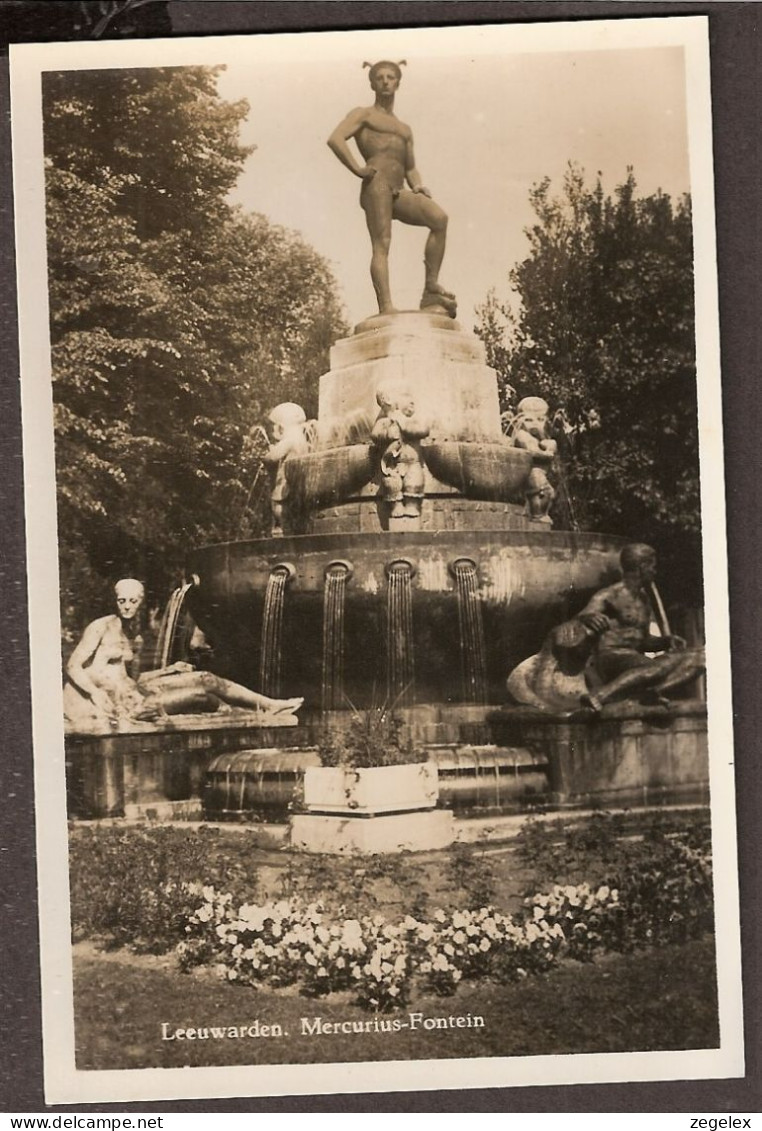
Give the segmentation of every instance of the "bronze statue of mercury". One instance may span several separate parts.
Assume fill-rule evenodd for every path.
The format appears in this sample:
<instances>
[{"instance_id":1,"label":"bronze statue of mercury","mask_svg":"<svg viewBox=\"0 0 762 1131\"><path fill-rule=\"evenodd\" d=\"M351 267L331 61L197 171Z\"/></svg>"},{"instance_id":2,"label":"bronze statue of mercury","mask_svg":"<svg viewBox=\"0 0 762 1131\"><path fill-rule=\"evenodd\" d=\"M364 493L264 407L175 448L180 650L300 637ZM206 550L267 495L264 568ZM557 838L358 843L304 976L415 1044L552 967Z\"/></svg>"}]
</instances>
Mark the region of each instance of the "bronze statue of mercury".
<instances>
[{"instance_id":1,"label":"bronze statue of mercury","mask_svg":"<svg viewBox=\"0 0 762 1131\"><path fill-rule=\"evenodd\" d=\"M456 297L438 282L445 249L448 217L425 186L415 163L412 129L394 115L394 102L401 78L401 64L383 60L372 65L366 63L375 100L372 106L353 109L337 126L328 138L328 145L342 163L361 181L360 203L365 213L372 246L370 273L381 314L393 313L395 308L391 298L389 276L389 254L393 220L430 229L424 253L425 281L420 307L424 310L456 316ZM363 162L359 162L349 143L353 138Z\"/></svg>"}]
</instances>

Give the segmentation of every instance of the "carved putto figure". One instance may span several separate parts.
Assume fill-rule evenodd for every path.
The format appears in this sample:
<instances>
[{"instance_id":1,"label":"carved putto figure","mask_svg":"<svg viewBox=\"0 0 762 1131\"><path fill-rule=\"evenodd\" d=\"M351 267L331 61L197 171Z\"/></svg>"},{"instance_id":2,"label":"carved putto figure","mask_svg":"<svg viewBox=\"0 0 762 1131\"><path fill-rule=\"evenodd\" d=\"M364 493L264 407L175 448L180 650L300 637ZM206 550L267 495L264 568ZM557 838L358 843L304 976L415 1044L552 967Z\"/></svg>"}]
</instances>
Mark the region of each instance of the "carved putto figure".
<instances>
[{"instance_id":1,"label":"carved putto figure","mask_svg":"<svg viewBox=\"0 0 762 1131\"><path fill-rule=\"evenodd\" d=\"M666 693L684 686L705 671L704 649L688 649L680 636L651 633L653 610L651 592L656 572L656 553L650 546L634 543L624 547L620 556L622 580L599 591L576 617L555 629L547 637L540 652L516 667L508 679L508 690L518 702L545 710L569 710L581 706L598 714L610 701L634 698L657 705L669 705Z\"/></svg>"},{"instance_id":2,"label":"carved putto figure","mask_svg":"<svg viewBox=\"0 0 762 1131\"><path fill-rule=\"evenodd\" d=\"M549 407L546 401L539 397L525 397L519 402L513 429L513 441L516 446L550 462L556 453L557 447L556 441L551 437L548 419ZM535 465L530 472L526 488L526 507L529 518L534 521L550 523L548 512L555 496L555 491L549 481L544 467Z\"/></svg>"},{"instance_id":3,"label":"carved putto figure","mask_svg":"<svg viewBox=\"0 0 762 1131\"><path fill-rule=\"evenodd\" d=\"M189 664L180 662L161 669L140 673L140 659L143 643L138 617L144 601L144 587L140 581L130 578L120 580L115 587L116 613L99 618L88 625L67 664L64 694L64 711L68 729L76 733L109 733L132 728L135 723L155 723L169 715L213 712L223 707L235 707L281 715L292 715L303 703L303 698L273 699L205 671L197 671Z\"/></svg>"},{"instance_id":4,"label":"carved putto figure","mask_svg":"<svg viewBox=\"0 0 762 1131\"><path fill-rule=\"evenodd\" d=\"M381 411L371 432L372 442L380 452L381 481L378 498L390 506L389 520L416 520L420 519L424 489L424 466L420 443L429 433L429 423L416 414L415 402L408 391L389 385L381 385L375 396Z\"/></svg>"},{"instance_id":5,"label":"carved putto figure","mask_svg":"<svg viewBox=\"0 0 762 1131\"><path fill-rule=\"evenodd\" d=\"M274 467L274 478L271 492L272 536L278 537L283 535L283 513L284 501L288 495L285 462L289 456L304 454L310 446L305 430L306 414L300 406L291 402L284 402L272 409L267 418L267 429L271 444L264 456L264 461Z\"/></svg>"},{"instance_id":6,"label":"carved putto figure","mask_svg":"<svg viewBox=\"0 0 762 1131\"><path fill-rule=\"evenodd\" d=\"M365 213L372 249L370 271L380 314L395 312L390 290L388 257L391 240L393 220L430 229L424 250L425 280L420 309L456 317L456 297L438 282L445 250L448 216L435 202L415 165L412 130L394 115L394 99L402 77L401 64L383 60L372 65L366 63L375 100L372 106L353 109L337 126L328 138L328 145L338 158L362 183L359 202ZM358 161L348 141L353 138L363 162Z\"/></svg>"}]
</instances>

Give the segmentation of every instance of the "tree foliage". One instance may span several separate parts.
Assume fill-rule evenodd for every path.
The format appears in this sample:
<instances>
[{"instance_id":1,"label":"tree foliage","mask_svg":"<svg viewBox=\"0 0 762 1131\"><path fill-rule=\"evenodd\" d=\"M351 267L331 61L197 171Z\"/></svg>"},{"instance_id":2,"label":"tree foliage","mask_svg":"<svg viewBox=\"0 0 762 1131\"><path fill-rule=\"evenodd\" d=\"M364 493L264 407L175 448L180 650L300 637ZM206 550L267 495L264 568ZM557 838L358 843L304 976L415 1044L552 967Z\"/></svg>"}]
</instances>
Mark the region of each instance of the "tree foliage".
<instances>
[{"instance_id":1,"label":"tree foliage","mask_svg":"<svg viewBox=\"0 0 762 1131\"><path fill-rule=\"evenodd\" d=\"M590 189L578 167L569 166L560 195L553 195L547 178L533 188L530 196L538 220L527 232L530 253L510 273L513 301L491 294L480 309L477 332L485 342L490 363L498 370L504 409L515 399L533 394L545 397L553 410L563 407L574 451L566 478L579 526L653 543L663 562L663 585L677 572L676 593L700 604L700 532L691 209L689 196L675 203L664 193L638 198L632 169L612 197L604 194L600 180Z\"/></svg>"},{"instance_id":2,"label":"tree foliage","mask_svg":"<svg viewBox=\"0 0 762 1131\"><path fill-rule=\"evenodd\" d=\"M334 281L325 262L294 233L231 207L227 199L249 151L238 143L238 129L248 105L221 101L216 92L216 70L198 67L52 73L45 76L44 101L49 278L62 582L65 614L79 626L116 577L131 573L146 579L153 598L162 599L191 545L236 536L254 469L246 464L244 440L248 432L276 402L293 399L314 411L318 375L326 369L329 344L344 330ZM86 574L95 578L95 590L86 591Z\"/></svg>"}]
</instances>

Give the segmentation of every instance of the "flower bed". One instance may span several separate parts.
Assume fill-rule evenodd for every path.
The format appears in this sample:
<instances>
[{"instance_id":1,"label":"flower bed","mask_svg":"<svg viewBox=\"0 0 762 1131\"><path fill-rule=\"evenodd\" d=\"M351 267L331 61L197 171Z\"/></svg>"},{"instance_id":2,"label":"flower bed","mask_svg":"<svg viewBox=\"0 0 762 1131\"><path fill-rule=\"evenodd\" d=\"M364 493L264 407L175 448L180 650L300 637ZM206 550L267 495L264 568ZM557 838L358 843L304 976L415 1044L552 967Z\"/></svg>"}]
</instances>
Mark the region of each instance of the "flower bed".
<instances>
[{"instance_id":1,"label":"flower bed","mask_svg":"<svg viewBox=\"0 0 762 1131\"><path fill-rule=\"evenodd\" d=\"M186 926L186 940L177 947L182 967L212 963L227 981L275 986L298 984L304 993L315 996L350 990L359 1004L381 1011L408 1002L413 978L420 980L420 988L444 995L452 993L463 977L478 977L493 973L493 956L498 956L504 977L510 967L512 978L549 966L565 939L563 927L532 917L524 924L487 907L476 911L435 912L433 919L425 922L409 915L394 924L380 915L329 919L320 903L302 904L296 900L283 900L258 906L245 904L235 909L229 896L206 887L199 894L203 901Z\"/></svg>"},{"instance_id":2,"label":"flower bed","mask_svg":"<svg viewBox=\"0 0 762 1131\"><path fill-rule=\"evenodd\" d=\"M198 908L189 916L178 952L182 967L211 963L226 980L248 984L299 985L303 993L317 995L350 990L361 1005L379 1011L393 1008L408 1001L415 980L420 990L445 995L453 993L462 979L488 977L504 982L545 971L562 955L588 961L599 950L625 950L655 942L678 941L704 930L711 920L710 862L696 850L676 842L677 879L661 876L659 886L648 888L648 903L638 902L640 887L632 884L630 901L609 885L558 885L525 899L521 916L503 915L490 906L472 910L436 911L429 919L408 915L394 923L381 915L349 917L342 911L328 915L320 902L305 903L295 898L235 906L230 894L208 887L185 890L198 896ZM675 912L674 896L677 891L687 905L679 915Z\"/></svg>"},{"instance_id":3,"label":"flower bed","mask_svg":"<svg viewBox=\"0 0 762 1131\"><path fill-rule=\"evenodd\" d=\"M458 845L422 859L406 855L347 860L278 852L262 830L154 827L73 828L71 842L71 906L75 939L94 939L104 946L160 954L180 946L182 964L214 966L233 984L298 985L306 993L350 992L370 1008L388 1008L420 992L451 993L463 979L485 978L507 982L551 968L561 958L588 960L600 953L685 942L713 929L709 826L705 813L690 814L600 816L567 826L563 821L528 822L516 841L485 853L478 846Z\"/></svg>"}]
</instances>

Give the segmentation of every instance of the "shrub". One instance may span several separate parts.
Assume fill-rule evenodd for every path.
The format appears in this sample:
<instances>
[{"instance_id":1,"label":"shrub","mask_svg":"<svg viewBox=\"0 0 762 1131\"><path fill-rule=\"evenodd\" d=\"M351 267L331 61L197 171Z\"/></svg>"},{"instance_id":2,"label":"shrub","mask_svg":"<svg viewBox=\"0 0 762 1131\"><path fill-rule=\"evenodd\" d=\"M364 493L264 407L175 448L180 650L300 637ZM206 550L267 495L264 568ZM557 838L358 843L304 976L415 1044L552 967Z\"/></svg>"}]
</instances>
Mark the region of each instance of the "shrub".
<instances>
[{"instance_id":1,"label":"shrub","mask_svg":"<svg viewBox=\"0 0 762 1131\"><path fill-rule=\"evenodd\" d=\"M566 820L542 821L531 818L525 822L515 840L516 849L520 858L532 873L526 894L542 888L549 883L574 883L587 881L621 888L620 877L627 874L671 867L676 860L672 846L677 843L696 850L708 861L711 853L711 832L707 816L703 811L692 811L682 814L671 811L646 815L635 813L599 813L586 820L569 825Z\"/></svg>"},{"instance_id":2,"label":"shrub","mask_svg":"<svg viewBox=\"0 0 762 1131\"><path fill-rule=\"evenodd\" d=\"M681 943L713 929L713 893L711 859L707 853L678 839L662 838L648 843L648 854L622 864L595 890L587 884L554 886L550 893L527 898L526 904L531 914L552 924L559 923L564 931L567 954L581 960L590 960L598 949L626 952L642 947Z\"/></svg>"},{"instance_id":3,"label":"shrub","mask_svg":"<svg viewBox=\"0 0 762 1131\"><path fill-rule=\"evenodd\" d=\"M708 853L677 838L664 838L649 845L649 855L642 859L621 864L610 876L609 882L618 888L621 902L626 911L607 922L603 941L609 949L628 951L644 946L683 942L713 928L713 889L711 859Z\"/></svg>"},{"instance_id":4,"label":"shrub","mask_svg":"<svg viewBox=\"0 0 762 1131\"><path fill-rule=\"evenodd\" d=\"M485 856L477 852L471 844L456 843L449 849L449 876L452 887L456 890L465 892L468 898L468 905L472 907L488 906L494 901L496 889L496 880L493 867Z\"/></svg>"},{"instance_id":5,"label":"shrub","mask_svg":"<svg viewBox=\"0 0 762 1131\"><path fill-rule=\"evenodd\" d=\"M450 881L475 909L428 912L422 867L404 857L357 861L293 856L280 876L283 898L258 902L250 832L146 826L71 829L71 904L75 938L96 937L111 946L128 945L139 951L161 953L177 946L182 967L216 964L228 980L282 986L295 983L312 996L347 989L367 1008L390 1009L408 1000L413 979L435 994L452 994L462 979L488 977L504 982L548 969L560 954L588 962L601 950L627 951L646 946L682 943L713 927L712 875L706 830L693 824L670 836L659 822L636 840L621 840L622 824L598 817L586 828L574 830L575 868L594 865L599 872L596 882L558 884L529 893L516 919L492 907L494 876L488 863L472 849L455 846L449 857ZM573 834L531 826L524 843L541 863L563 849ZM396 922L378 914L374 884L406 891L406 899L395 904ZM602 864L600 854L605 843L608 859Z\"/></svg>"},{"instance_id":6,"label":"shrub","mask_svg":"<svg viewBox=\"0 0 762 1131\"><path fill-rule=\"evenodd\" d=\"M318 747L322 766L339 766L356 769L423 762L428 760L428 756L424 750L415 747L411 739L403 740L403 722L387 705L353 712L346 727L327 731L322 737Z\"/></svg>"},{"instance_id":7,"label":"shrub","mask_svg":"<svg viewBox=\"0 0 762 1131\"><path fill-rule=\"evenodd\" d=\"M234 834L226 837L201 825L198 830L145 825L126 827L108 826L92 827L72 826L70 833L70 886L73 939L94 937L113 947L129 945L137 951L161 953L172 949L183 935L185 920L198 902L193 888L206 884L222 886L236 897L256 888L256 870L251 861L251 841L248 835Z\"/></svg>"}]
</instances>

